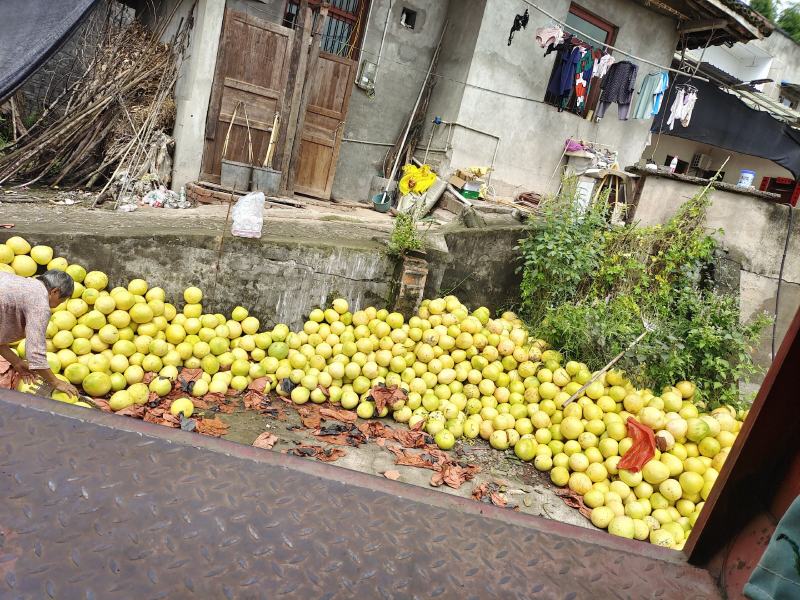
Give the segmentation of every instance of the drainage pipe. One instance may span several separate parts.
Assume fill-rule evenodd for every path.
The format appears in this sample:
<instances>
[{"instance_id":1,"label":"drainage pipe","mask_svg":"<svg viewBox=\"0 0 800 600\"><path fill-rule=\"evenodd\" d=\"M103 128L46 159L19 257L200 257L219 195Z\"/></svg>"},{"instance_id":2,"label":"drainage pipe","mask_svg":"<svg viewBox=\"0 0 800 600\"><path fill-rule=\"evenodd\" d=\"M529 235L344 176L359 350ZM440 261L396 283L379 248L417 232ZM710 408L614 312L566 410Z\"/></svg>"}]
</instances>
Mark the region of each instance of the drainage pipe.
<instances>
[{"instance_id":1,"label":"drainage pipe","mask_svg":"<svg viewBox=\"0 0 800 600\"><path fill-rule=\"evenodd\" d=\"M487 181L487 188L491 183L492 175L501 139L498 135L457 122L441 121L442 124L451 126L451 136L452 134L452 130L455 126L495 139L495 146L490 165ZM452 147L452 143L447 143L448 146Z\"/></svg>"},{"instance_id":2,"label":"drainage pipe","mask_svg":"<svg viewBox=\"0 0 800 600\"><path fill-rule=\"evenodd\" d=\"M387 34L389 22L393 6L393 0L389 0L389 6L387 12L386 18L383 31L377 59L374 79L373 84L377 81L382 54L384 48L385 40Z\"/></svg>"}]
</instances>

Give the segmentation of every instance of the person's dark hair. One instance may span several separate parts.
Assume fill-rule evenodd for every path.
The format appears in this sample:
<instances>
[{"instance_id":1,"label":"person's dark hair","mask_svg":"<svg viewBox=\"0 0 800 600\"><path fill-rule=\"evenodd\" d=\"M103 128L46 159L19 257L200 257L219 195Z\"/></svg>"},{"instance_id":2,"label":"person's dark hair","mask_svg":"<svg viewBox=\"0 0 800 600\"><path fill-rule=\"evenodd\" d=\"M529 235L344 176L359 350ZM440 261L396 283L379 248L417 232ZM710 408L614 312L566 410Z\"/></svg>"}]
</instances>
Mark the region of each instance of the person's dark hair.
<instances>
[{"instance_id":1,"label":"person's dark hair","mask_svg":"<svg viewBox=\"0 0 800 600\"><path fill-rule=\"evenodd\" d=\"M68 273L57 270L49 270L37 277L45 286L48 291L56 288L59 292L61 299L70 299L74 291L74 281Z\"/></svg>"}]
</instances>

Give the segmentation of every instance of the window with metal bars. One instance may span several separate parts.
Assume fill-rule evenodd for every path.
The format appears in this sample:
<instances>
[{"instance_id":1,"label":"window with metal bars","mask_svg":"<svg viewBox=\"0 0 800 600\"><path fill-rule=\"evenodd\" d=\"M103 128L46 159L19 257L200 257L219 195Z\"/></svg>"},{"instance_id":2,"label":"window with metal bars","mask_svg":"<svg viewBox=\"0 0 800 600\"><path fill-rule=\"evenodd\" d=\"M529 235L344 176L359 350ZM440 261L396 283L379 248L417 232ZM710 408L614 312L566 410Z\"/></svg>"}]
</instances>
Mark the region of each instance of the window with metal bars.
<instances>
[{"instance_id":1,"label":"window with metal bars","mask_svg":"<svg viewBox=\"0 0 800 600\"><path fill-rule=\"evenodd\" d=\"M366 10L370 0L331 0L329 7L327 21L322 28L321 51L350 58L357 56L361 41L366 17ZM294 28L298 20L299 2L295 0L287 0L283 26ZM312 9L315 23L318 17L321 0L309 0L309 5Z\"/></svg>"}]
</instances>

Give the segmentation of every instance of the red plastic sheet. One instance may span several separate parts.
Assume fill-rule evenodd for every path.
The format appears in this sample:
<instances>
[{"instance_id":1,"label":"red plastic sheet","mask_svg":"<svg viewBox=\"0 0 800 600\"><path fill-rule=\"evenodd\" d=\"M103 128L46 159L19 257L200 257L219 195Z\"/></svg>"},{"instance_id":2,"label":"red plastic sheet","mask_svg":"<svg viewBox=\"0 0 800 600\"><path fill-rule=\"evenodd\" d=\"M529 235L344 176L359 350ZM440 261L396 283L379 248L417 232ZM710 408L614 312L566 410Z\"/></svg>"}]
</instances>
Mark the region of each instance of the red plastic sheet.
<instances>
[{"instance_id":1,"label":"red plastic sheet","mask_svg":"<svg viewBox=\"0 0 800 600\"><path fill-rule=\"evenodd\" d=\"M618 468L634 472L640 471L647 462L654 457L656 447L655 436L652 429L640 423L632 417L628 417L627 422L627 429L628 435L633 440L633 444L626 454L622 458L618 464Z\"/></svg>"}]
</instances>

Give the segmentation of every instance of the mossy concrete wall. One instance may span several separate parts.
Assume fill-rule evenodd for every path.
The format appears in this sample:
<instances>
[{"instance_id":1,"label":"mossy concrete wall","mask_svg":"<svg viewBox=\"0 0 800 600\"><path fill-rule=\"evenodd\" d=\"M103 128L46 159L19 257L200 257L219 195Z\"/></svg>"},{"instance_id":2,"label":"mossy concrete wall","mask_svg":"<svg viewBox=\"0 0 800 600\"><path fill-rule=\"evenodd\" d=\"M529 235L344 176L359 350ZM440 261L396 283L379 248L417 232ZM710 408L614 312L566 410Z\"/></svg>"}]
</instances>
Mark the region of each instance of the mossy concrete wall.
<instances>
[{"instance_id":1,"label":"mossy concrete wall","mask_svg":"<svg viewBox=\"0 0 800 600\"><path fill-rule=\"evenodd\" d=\"M447 251L432 249L428 251L429 270L425 294L427 298L443 295L454 294L470 308L485 306L495 311L509 309L516 305L519 299L519 276L516 272L518 264L518 255L515 249L519 240L525 234L522 226L496 226L485 228L451 230L443 234Z\"/></svg>"},{"instance_id":2,"label":"mossy concrete wall","mask_svg":"<svg viewBox=\"0 0 800 600\"><path fill-rule=\"evenodd\" d=\"M18 225L12 231L0 230L0 243L13 235L21 235L32 243L53 246L56 256L62 256L91 270L101 270L108 274L111 286L124 285L133 278L143 278L153 286L163 287L170 301L183 305L182 291L189 286L197 286L204 290L204 308L208 311L229 313L237 304L245 306L266 325L282 322L294 327L301 326L309 312L337 296L346 297L354 309L370 306L389 307L394 299L396 262L385 253L385 232L355 232L351 238L338 234L335 223L314 222L292 229L292 234L272 226L273 233L259 240L225 237L220 249L220 237L201 230L180 230L154 227L145 235L131 228L86 227L77 232L54 231L53 223L27 226L17 220ZM425 297L454 292L470 307L485 305L494 309L506 308L516 297L518 286L514 272L513 247L521 233L514 227L482 230L455 230L431 237L434 248L428 253L429 273Z\"/></svg>"}]
</instances>

